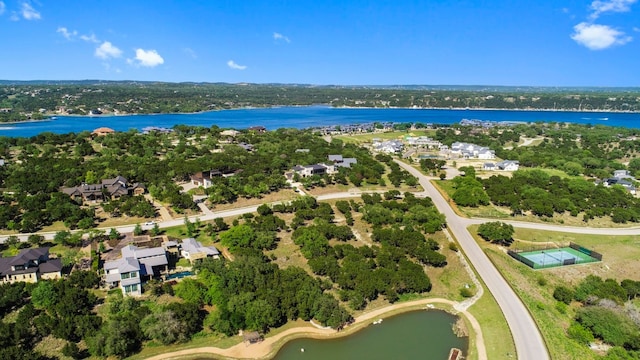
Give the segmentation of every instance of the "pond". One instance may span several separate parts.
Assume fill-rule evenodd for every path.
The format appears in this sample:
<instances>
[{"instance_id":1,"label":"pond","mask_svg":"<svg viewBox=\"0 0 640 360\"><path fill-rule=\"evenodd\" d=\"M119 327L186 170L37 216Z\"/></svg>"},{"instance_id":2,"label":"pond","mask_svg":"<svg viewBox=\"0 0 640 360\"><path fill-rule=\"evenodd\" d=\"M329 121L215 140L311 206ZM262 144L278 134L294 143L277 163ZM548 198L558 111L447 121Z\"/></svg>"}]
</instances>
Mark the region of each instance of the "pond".
<instances>
[{"instance_id":1,"label":"pond","mask_svg":"<svg viewBox=\"0 0 640 360\"><path fill-rule=\"evenodd\" d=\"M304 339L297 339L287 343L276 355L275 360L313 360L328 359L332 360L353 359L389 359L400 360L405 359L446 360L451 349L455 347L461 349L465 357L468 351L468 338L455 336L452 328L458 317L439 310L425 310L406 313L384 319L380 324L372 325L351 335L342 338L326 340Z\"/></svg>"}]
</instances>

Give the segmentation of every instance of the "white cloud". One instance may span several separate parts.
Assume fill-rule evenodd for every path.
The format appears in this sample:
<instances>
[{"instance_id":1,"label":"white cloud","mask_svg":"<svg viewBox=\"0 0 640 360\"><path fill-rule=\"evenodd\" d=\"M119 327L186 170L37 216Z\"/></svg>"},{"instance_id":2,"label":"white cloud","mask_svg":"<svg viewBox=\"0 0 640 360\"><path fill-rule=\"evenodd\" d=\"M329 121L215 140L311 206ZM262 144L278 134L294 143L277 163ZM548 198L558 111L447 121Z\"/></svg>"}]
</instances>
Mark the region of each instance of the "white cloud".
<instances>
[{"instance_id":1,"label":"white cloud","mask_svg":"<svg viewBox=\"0 0 640 360\"><path fill-rule=\"evenodd\" d=\"M196 58L198 57L196 53L193 49L187 47L182 50L188 55L194 59L198 59Z\"/></svg>"},{"instance_id":2,"label":"white cloud","mask_svg":"<svg viewBox=\"0 0 640 360\"><path fill-rule=\"evenodd\" d=\"M148 67L154 67L164 63L164 59L160 56L156 50L152 50L136 49L136 55L135 60L138 60L137 65ZM127 62L133 65L133 60L129 59L128 58Z\"/></svg>"},{"instance_id":3,"label":"white cloud","mask_svg":"<svg viewBox=\"0 0 640 360\"><path fill-rule=\"evenodd\" d=\"M59 27L56 31L56 32L61 33L63 37L64 37L68 40L70 40L77 35L77 31L70 31L65 27Z\"/></svg>"},{"instance_id":4,"label":"white cloud","mask_svg":"<svg viewBox=\"0 0 640 360\"><path fill-rule=\"evenodd\" d=\"M97 43L101 42L96 38L95 34L90 34L92 35L82 35L81 34L80 39L87 42Z\"/></svg>"},{"instance_id":5,"label":"white cloud","mask_svg":"<svg viewBox=\"0 0 640 360\"><path fill-rule=\"evenodd\" d=\"M277 32L274 32L273 35L274 40L279 41L277 40L282 40L288 42L286 43L290 43L290 39L282 34Z\"/></svg>"},{"instance_id":6,"label":"white cloud","mask_svg":"<svg viewBox=\"0 0 640 360\"><path fill-rule=\"evenodd\" d=\"M6 8L6 6L4 2L2 1L0 1L0 15L1 15L5 12Z\"/></svg>"},{"instance_id":7,"label":"white cloud","mask_svg":"<svg viewBox=\"0 0 640 360\"><path fill-rule=\"evenodd\" d=\"M122 55L122 51L118 48L108 41L104 41L100 46L96 48L95 52L95 56L104 59L113 58L117 58L121 56Z\"/></svg>"},{"instance_id":8,"label":"white cloud","mask_svg":"<svg viewBox=\"0 0 640 360\"><path fill-rule=\"evenodd\" d=\"M630 6L638 0L596 0L591 3L590 7L593 12L590 14L590 18L593 20L597 19L601 14L609 12L626 12L630 11Z\"/></svg>"},{"instance_id":9,"label":"white cloud","mask_svg":"<svg viewBox=\"0 0 640 360\"><path fill-rule=\"evenodd\" d=\"M229 60L227 63L228 67L232 68L231 69L240 70L244 70L248 67L244 65L240 65L236 63L233 60Z\"/></svg>"},{"instance_id":10,"label":"white cloud","mask_svg":"<svg viewBox=\"0 0 640 360\"><path fill-rule=\"evenodd\" d=\"M640 28L638 27L633 27L633 31L638 32L640 32Z\"/></svg>"},{"instance_id":11,"label":"white cloud","mask_svg":"<svg viewBox=\"0 0 640 360\"><path fill-rule=\"evenodd\" d=\"M591 50L602 50L615 45L623 45L631 41L632 37L626 35L625 33L612 28L606 25L591 24L589 23L583 22L573 27L575 32L570 36L573 40Z\"/></svg>"},{"instance_id":12,"label":"white cloud","mask_svg":"<svg viewBox=\"0 0 640 360\"><path fill-rule=\"evenodd\" d=\"M41 14L32 7L29 3L25 2L23 2L21 8L21 13L24 19L29 20L37 20L41 19Z\"/></svg>"},{"instance_id":13,"label":"white cloud","mask_svg":"<svg viewBox=\"0 0 640 360\"><path fill-rule=\"evenodd\" d=\"M10 17L10 20L13 21L19 21L20 19L19 14L14 11L12 11L12 13Z\"/></svg>"}]
</instances>

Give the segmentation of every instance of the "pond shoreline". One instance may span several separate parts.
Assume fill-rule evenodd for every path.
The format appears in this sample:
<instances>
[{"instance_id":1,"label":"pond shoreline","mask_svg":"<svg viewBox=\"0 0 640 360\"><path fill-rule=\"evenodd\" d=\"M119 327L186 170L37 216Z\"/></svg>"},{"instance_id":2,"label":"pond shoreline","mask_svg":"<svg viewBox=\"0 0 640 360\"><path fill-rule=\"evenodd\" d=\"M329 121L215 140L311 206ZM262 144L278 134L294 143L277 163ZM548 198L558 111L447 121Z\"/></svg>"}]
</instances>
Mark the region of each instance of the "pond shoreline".
<instances>
[{"instance_id":1,"label":"pond shoreline","mask_svg":"<svg viewBox=\"0 0 640 360\"><path fill-rule=\"evenodd\" d=\"M384 318L411 311L422 310L436 310L445 311L457 316L464 317L472 329L469 348L475 350L478 360L488 360L482 333L479 323L468 311L457 311L452 308L458 303L445 299L421 299L392 305L365 313L357 317L352 325L339 332L332 329L320 329L313 327L300 327L289 329L281 333L266 338L260 343L249 345L240 343L226 349L215 347L205 347L181 350L149 357L146 360L160 360L205 358L218 359L272 359L287 342L300 338L325 339L332 339L351 335L371 325L373 319ZM429 304L441 304L445 307L425 307Z\"/></svg>"}]
</instances>

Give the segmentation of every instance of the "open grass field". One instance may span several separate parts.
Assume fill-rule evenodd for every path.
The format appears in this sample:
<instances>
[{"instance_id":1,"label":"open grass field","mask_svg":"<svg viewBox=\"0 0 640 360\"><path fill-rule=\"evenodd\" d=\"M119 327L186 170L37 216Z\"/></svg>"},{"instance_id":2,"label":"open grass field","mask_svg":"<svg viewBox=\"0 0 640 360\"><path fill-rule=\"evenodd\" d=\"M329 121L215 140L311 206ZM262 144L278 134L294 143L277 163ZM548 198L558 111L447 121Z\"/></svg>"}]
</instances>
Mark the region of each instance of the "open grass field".
<instances>
[{"instance_id":1,"label":"open grass field","mask_svg":"<svg viewBox=\"0 0 640 360\"><path fill-rule=\"evenodd\" d=\"M598 359L597 354L588 348L568 338L565 332L575 314L575 308L560 306L552 295L556 286L564 284L575 285L590 274L619 281L626 278L640 280L639 272L640 266L637 261L640 255L640 236L617 236L577 235L559 232L539 231L524 229L516 229L513 247L528 248L544 243L564 245L571 241L599 252L603 251L603 261L598 263L534 270L508 256L505 248L488 243L476 236L476 240L523 301L535 319L547 343L552 359ZM471 226L470 231L475 234L478 226Z\"/></svg>"}]
</instances>

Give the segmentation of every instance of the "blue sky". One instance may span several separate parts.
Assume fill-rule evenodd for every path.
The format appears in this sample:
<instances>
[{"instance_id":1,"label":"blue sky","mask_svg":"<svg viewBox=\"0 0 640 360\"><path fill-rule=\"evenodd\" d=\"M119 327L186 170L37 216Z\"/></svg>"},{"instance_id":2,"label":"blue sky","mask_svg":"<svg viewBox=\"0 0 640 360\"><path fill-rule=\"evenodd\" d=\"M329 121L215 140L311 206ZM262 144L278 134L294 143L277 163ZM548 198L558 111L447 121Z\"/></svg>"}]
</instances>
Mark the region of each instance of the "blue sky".
<instances>
[{"instance_id":1,"label":"blue sky","mask_svg":"<svg viewBox=\"0 0 640 360\"><path fill-rule=\"evenodd\" d=\"M0 80L79 80L83 79L279 83L362 85L422 84L431 85L622 86L640 86L640 3L636 0L461 0L457 1L429 0L361 1L357 0L225 1L169 1L163 0L137 1L0 0Z\"/></svg>"}]
</instances>

